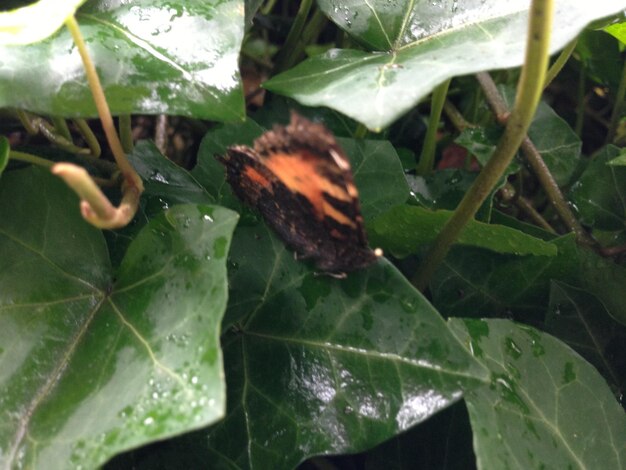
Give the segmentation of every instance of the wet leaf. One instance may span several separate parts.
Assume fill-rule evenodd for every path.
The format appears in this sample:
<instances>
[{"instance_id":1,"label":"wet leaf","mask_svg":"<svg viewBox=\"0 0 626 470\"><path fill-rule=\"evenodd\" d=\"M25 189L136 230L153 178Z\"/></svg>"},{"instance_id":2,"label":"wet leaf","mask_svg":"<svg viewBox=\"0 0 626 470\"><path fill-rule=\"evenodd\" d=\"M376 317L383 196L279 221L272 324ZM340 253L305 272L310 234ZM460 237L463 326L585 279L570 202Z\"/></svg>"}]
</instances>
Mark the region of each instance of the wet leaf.
<instances>
[{"instance_id":1,"label":"wet leaf","mask_svg":"<svg viewBox=\"0 0 626 470\"><path fill-rule=\"evenodd\" d=\"M548 332L558 337L564 341L598 369L609 383L618 388L623 388L626 384L623 379L626 375L626 326L620 324L613 319L599 300L592 293L555 281L551 285L550 304L546 321L546 328Z\"/></svg>"},{"instance_id":2,"label":"wet leaf","mask_svg":"<svg viewBox=\"0 0 626 470\"><path fill-rule=\"evenodd\" d=\"M403 205L395 207L379 217L370 225L370 237L372 244L379 246L400 258L419 253L428 245L433 242L445 224L451 216L453 212L442 210L434 211L416 206ZM456 243L469 246L480 247L497 252L513 254L519 256L529 255L546 256L553 256L557 254L556 246L509 227L489 224L473 220L468 224L460 235Z\"/></svg>"},{"instance_id":3,"label":"wet leaf","mask_svg":"<svg viewBox=\"0 0 626 470\"><path fill-rule=\"evenodd\" d=\"M603 230L623 230L626 226L626 168L606 164L620 154L621 150L611 145L606 147L594 157L578 180L571 188L570 197L574 203L582 222L589 226Z\"/></svg>"},{"instance_id":4,"label":"wet leaf","mask_svg":"<svg viewBox=\"0 0 626 470\"><path fill-rule=\"evenodd\" d=\"M76 18L100 77L109 106L114 114L145 113L152 114L163 113L218 120L234 120L244 117L244 106L237 61L243 35L243 4L238 0L179 1L145 0L130 2L107 2L103 0L90 0L78 11ZM0 70L0 108L9 106L40 113L71 117L92 117L97 115L78 52L67 29L62 29L45 41L21 47L0 47L3 64Z\"/></svg>"},{"instance_id":5,"label":"wet leaf","mask_svg":"<svg viewBox=\"0 0 626 470\"><path fill-rule=\"evenodd\" d=\"M523 63L526 41L528 0L502 2L496 0L420 2L376 0L360 2L322 0L318 3L321 11L368 50L334 49L321 56L313 57L266 82L264 86L272 91L292 97L301 103L311 106L328 106L358 120L374 131L382 129L412 108L436 86L449 78L485 70L518 66ZM581 0L572 1L558 0L556 4L552 34L551 51L556 52L575 37L591 21L619 11L625 7L622 0L609 0L594 4Z\"/></svg>"},{"instance_id":6,"label":"wet leaf","mask_svg":"<svg viewBox=\"0 0 626 470\"><path fill-rule=\"evenodd\" d=\"M85 223L79 215L77 197L59 180L41 169L31 168L5 173L0 181L0 272L4 273L0 288L0 402L6 418L0 428L0 453L6 466L37 468L97 467L117 452L204 426L220 418L224 411L224 386L218 330L227 299L225 261L237 215L227 209L200 205L177 206L155 218L136 236L114 277L102 233Z\"/></svg>"},{"instance_id":7,"label":"wet leaf","mask_svg":"<svg viewBox=\"0 0 626 470\"><path fill-rule=\"evenodd\" d=\"M472 386L476 379L487 380L480 368L475 368L463 346L452 340L442 319L396 269L383 259L369 269L353 273L343 280L317 275L304 263L293 260L291 253L261 224L238 227L229 259L230 285L229 307L225 323L229 329L223 340L227 377L229 411L225 420L209 430L208 440L200 440L201 433L180 438L175 445L179 453L189 455L193 448L194 458L218 466L290 468L310 455L354 451L369 447L426 418L457 400L461 389Z\"/></svg>"},{"instance_id":8,"label":"wet leaf","mask_svg":"<svg viewBox=\"0 0 626 470\"><path fill-rule=\"evenodd\" d=\"M539 256L517 257L469 247L457 247L451 251L433 279L431 290L435 307L447 316L492 316L505 315L528 322L542 324L549 300L551 281L556 280L593 292L605 306L613 318L626 326L626 306L623 301L622 289L626 282L626 269L604 258L585 248L577 246L573 236L569 235L550 241L558 250L557 256Z\"/></svg>"},{"instance_id":9,"label":"wet leaf","mask_svg":"<svg viewBox=\"0 0 626 470\"><path fill-rule=\"evenodd\" d=\"M594 368L568 347L553 337L527 326L517 325L507 320L473 320L451 319L449 325L461 341L468 344L474 355L491 373L491 381L468 392L465 397L474 433L474 448L479 468L508 468L514 461L517 468L621 468L626 460L626 415L612 395L605 381Z\"/></svg>"}]
</instances>

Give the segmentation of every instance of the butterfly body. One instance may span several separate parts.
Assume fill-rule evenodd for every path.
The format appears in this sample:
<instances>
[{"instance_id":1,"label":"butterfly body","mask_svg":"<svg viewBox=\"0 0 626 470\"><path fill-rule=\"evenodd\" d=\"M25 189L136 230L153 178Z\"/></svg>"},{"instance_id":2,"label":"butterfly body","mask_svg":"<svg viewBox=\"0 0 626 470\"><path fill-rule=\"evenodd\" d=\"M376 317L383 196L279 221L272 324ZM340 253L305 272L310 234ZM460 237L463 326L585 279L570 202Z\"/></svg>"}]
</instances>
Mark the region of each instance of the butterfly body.
<instances>
[{"instance_id":1,"label":"butterfly body","mask_svg":"<svg viewBox=\"0 0 626 470\"><path fill-rule=\"evenodd\" d=\"M357 190L354 184L349 161L331 133L324 127L292 113L290 124L286 127L276 126L256 140L253 148L242 146L229 147L226 155L216 157L226 168L226 178L236 195L247 204L257 209L272 228L296 254L298 258L313 260L317 269L324 272L338 274L363 268L371 264L379 255L368 247L361 214Z\"/></svg>"}]
</instances>

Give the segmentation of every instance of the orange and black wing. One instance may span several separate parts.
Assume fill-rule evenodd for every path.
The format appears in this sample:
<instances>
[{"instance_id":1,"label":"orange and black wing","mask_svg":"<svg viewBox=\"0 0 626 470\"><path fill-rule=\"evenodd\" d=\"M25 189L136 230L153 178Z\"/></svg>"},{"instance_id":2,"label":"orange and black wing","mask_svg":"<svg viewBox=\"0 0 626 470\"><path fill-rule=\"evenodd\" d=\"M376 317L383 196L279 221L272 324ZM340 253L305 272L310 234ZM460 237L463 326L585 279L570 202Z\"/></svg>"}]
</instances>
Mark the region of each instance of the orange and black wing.
<instances>
[{"instance_id":1,"label":"orange and black wing","mask_svg":"<svg viewBox=\"0 0 626 470\"><path fill-rule=\"evenodd\" d=\"M277 126L257 139L253 149L243 146L230 147L226 156L217 158L227 167L227 178L234 191L240 199L259 210L267 222L300 257L313 259L319 270L337 273L350 271L370 265L377 257L368 247L358 200L358 193L354 184L348 159L336 142L333 135L322 125L313 123L294 113L287 128Z\"/></svg>"}]
</instances>

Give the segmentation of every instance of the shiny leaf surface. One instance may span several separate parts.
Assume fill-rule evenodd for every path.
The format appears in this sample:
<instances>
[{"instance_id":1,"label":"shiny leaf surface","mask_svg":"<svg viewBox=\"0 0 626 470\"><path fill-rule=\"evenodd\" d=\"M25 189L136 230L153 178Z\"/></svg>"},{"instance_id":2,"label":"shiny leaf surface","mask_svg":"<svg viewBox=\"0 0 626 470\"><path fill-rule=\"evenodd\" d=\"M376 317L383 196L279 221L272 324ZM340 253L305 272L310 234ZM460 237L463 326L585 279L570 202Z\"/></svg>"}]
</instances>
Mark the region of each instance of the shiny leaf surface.
<instances>
[{"instance_id":1,"label":"shiny leaf surface","mask_svg":"<svg viewBox=\"0 0 626 470\"><path fill-rule=\"evenodd\" d=\"M626 226L626 167L606 164L621 154L620 150L614 146L608 146L595 156L588 166L583 174L571 188L570 196L576 207L582 222L595 228L607 230L623 230Z\"/></svg>"},{"instance_id":2,"label":"shiny leaf surface","mask_svg":"<svg viewBox=\"0 0 626 470\"><path fill-rule=\"evenodd\" d=\"M601 302L592 293L558 282L553 282L550 295L550 304L546 321L546 328L548 332L558 337L564 341L598 369L609 383L622 390L625 385L626 369L626 326L615 321Z\"/></svg>"},{"instance_id":3,"label":"shiny leaf surface","mask_svg":"<svg viewBox=\"0 0 626 470\"><path fill-rule=\"evenodd\" d=\"M420 252L423 248L434 241L437 235L453 213L445 210L433 211L419 207L406 205L395 207L378 218L371 225L370 238L372 243L389 251L396 257L403 257ZM464 229L457 241L458 244L480 247L502 253L507 253L521 256L525 255L552 256L557 254L556 246L509 227L483 223L473 220Z\"/></svg>"},{"instance_id":4,"label":"shiny leaf surface","mask_svg":"<svg viewBox=\"0 0 626 470\"><path fill-rule=\"evenodd\" d=\"M507 468L514 461L517 468L623 468L626 458L626 415L612 395L604 380L596 370L568 347L553 337L527 326L517 325L507 320L469 320L453 319L448 323L459 339L469 345L475 357L491 371L491 381L468 392L465 397L474 433L474 448L479 468Z\"/></svg>"},{"instance_id":5,"label":"shiny leaf surface","mask_svg":"<svg viewBox=\"0 0 626 470\"><path fill-rule=\"evenodd\" d=\"M130 2L109 2L102 0L90 0L79 10L76 17L101 80L109 106L114 114L143 113L162 113L183 115L206 119L223 120L240 119L244 114L244 104L240 84L237 61L243 34L243 6L240 0L179 1L145 0ZM0 47L0 55L3 59L0 69L0 106L9 106L41 113L75 117L96 116L95 106L85 78L82 62L67 29L62 29L46 41L22 47Z\"/></svg>"},{"instance_id":6,"label":"shiny leaf surface","mask_svg":"<svg viewBox=\"0 0 626 470\"><path fill-rule=\"evenodd\" d=\"M136 236L114 277L102 234L84 222L78 212L78 200L63 183L46 172L35 168L7 172L0 181L0 270L3 274L0 290L0 400L5 417L0 426L0 446L3 465L36 468L96 467L119 451L203 426L217 420L224 412L224 388L219 335L219 328L227 297L225 261L237 215L227 209L195 205L177 206L155 218Z\"/></svg>"},{"instance_id":7,"label":"shiny leaf surface","mask_svg":"<svg viewBox=\"0 0 626 470\"><path fill-rule=\"evenodd\" d=\"M551 280L557 280L593 292L617 321L626 325L626 306L623 301L622 289L626 282L626 269L584 248L577 246L572 235L550 241L558 250L557 256L541 256L515 257L470 247L459 247L452 250L437 273L431 285L433 304L447 316L473 315L488 316L505 315L528 322L542 322L549 302Z\"/></svg>"},{"instance_id":8,"label":"shiny leaf surface","mask_svg":"<svg viewBox=\"0 0 626 470\"><path fill-rule=\"evenodd\" d=\"M522 64L526 41L528 0L507 1L487 0L426 2L374 0L366 2L320 0L319 6L335 23L371 51L333 49L323 55L313 57L268 81L264 86L272 91L292 97L301 103L311 106L328 106L358 120L374 131L382 129L413 107L436 86L451 77L498 68L514 67ZM556 52L576 36L589 21L615 13L626 6L624 0L608 0L593 4L583 0L569 1L557 0L550 50Z\"/></svg>"},{"instance_id":9,"label":"shiny leaf surface","mask_svg":"<svg viewBox=\"0 0 626 470\"><path fill-rule=\"evenodd\" d=\"M424 419L458 399L461 390L484 376L480 368L476 368L461 345L452 341L441 318L421 295L387 262L382 260L368 269L353 273L341 280L317 275L303 263L294 261L290 252L262 224L237 228L230 257L231 293L226 323L233 326L224 341L225 360L229 365L227 376L229 410L226 419L210 431L207 458L246 467L290 468L306 457L316 454L351 452L371 446Z\"/></svg>"}]
</instances>

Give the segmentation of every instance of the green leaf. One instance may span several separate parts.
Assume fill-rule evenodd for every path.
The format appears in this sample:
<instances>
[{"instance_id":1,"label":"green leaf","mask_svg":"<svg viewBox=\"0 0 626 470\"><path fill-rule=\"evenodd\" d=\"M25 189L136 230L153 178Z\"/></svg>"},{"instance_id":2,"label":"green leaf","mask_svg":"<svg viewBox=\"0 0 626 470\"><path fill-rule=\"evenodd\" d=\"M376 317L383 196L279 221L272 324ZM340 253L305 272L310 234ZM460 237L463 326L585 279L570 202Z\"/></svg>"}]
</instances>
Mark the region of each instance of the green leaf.
<instances>
[{"instance_id":1,"label":"green leaf","mask_svg":"<svg viewBox=\"0 0 626 470\"><path fill-rule=\"evenodd\" d=\"M547 166L558 185L563 186L569 184L580 163L582 143L580 139L567 122L558 115L549 105L542 101L538 106L528 132L528 136ZM515 89L511 86L499 86L502 95L510 110L514 107Z\"/></svg>"},{"instance_id":2,"label":"green leaf","mask_svg":"<svg viewBox=\"0 0 626 470\"><path fill-rule=\"evenodd\" d=\"M572 283L572 278L576 276L578 256L576 246L571 236L551 241L558 250L558 256L535 256L519 257L471 247L459 247L453 248L431 282L433 302L437 309L447 316L511 316L529 321L541 321L547 306L551 279L557 279Z\"/></svg>"},{"instance_id":3,"label":"green leaf","mask_svg":"<svg viewBox=\"0 0 626 470\"><path fill-rule=\"evenodd\" d=\"M527 326L517 325L507 320L472 320L452 319L448 324L463 344L468 344L475 357L491 371L491 381L466 393L465 397L474 433L474 448L479 468L510 468L513 462L516 468L623 468L626 457L626 416L599 373L572 350L553 337Z\"/></svg>"},{"instance_id":4,"label":"green leaf","mask_svg":"<svg viewBox=\"0 0 626 470\"><path fill-rule=\"evenodd\" d=\"M624 44L626 44L626 22L620 22L618 23L614 23L602 29L613 36Z\"/></svg>"},{"instance_id":5,"label":"green leaf","mask_svg":"<svg viewBox=\"0 0 626 470\"><path fill-rule=\"evenodd\" d=\"M98 467L117 452L213 423L223 415L225 396L219 338L220 322L227 300L225 260L237 216L227 209L196 205L176 206L153 220L134 239L114 279L102 233L85 223L79 215L77 198L61 181L38 168L7 172L0 182L0 297L0 398L4 419L0 428L0 452L6 466L37 468Z\"/></svg>"},{"instance_id":6,"label":"green leaf","mask_svg":"<svg viewBox=\"0 0 626 470\"><path fill-rule=\"evenodd\" d=\"M217 120L235 120L244 117L244 106L237 61L243 35L243 7L240 0L175 1L157 0L144 0L133 2L107 2L103 0L90 0L79 10L76 17L103 86L109 106L114 114L144 113L155 114L163 113ZM96 117L96 110L85 76L81 59L68 31L64 28L48 40L22 47L0 47L3 65L0 71L0 107L14 107L40 113L71 117Z\"/></svg>"},{"instance_id":7,"label":"green leaf","mask_svg":"<svg viewBox=\"0 0 626 470\"><path fill-rule=\"evenodd\" d=\"M551 287L550 304L546 321L546 330L564 341L598 369L607 380L619 389L624 387L626 379L623 375L624 359L626 355L626 327L615 321L609 314L604 306L595 296L588 292L559 282L553 282Z\"/></svg>"},{"instance_id":8,"label":"green leaf","mask_svg":"<svg viewBox=\"0 0 626 470\"><path fill-rule=\"evenodd\" d=\"M10 144L8 138L4 136L0 136L0 177L2 174L9 162Z\"/></svg>"},{"instance_id":9,"label":"green leaf","mask_svg":"<svg viewBox=\"0 0 626 470\"><path fill-rule=\"evenodd\" d=\"M224 203L223 199L224 195L229 195L231 201L233 200L224 177L225 173L224 166L215 159L216 155L225 155L228 147L232 145L253 145L253 141L263 133L264 129L251 119L247 119L246 122L225 124L210 130L204 137L198 150L197 163L191 173L217 201Z\"/></svg>"},{"instance_id":10,"label":"green leaf","mask_svg":"<svg viewBox=\"0 0 626 470\"><path fill-rule=\"evenodd\" d=\"M142 179L145 190L141 198L138 213L131 224L115 231L106 231L105 235L109 249L109 255L114 267L118 267L129 245L146 223L163 211L176 204L213 204L215 200L194 178L191 174L162 155L152 141L138 141L128 156L129 160Z\"/></svg>"},{"instance_id":11,"label":"green leaf","mask_svg":"<svg viewBox=\"0 0 626 470\"><path fill-rule=\"evenodd\" d=\"M584 66L585 75L597 83L607 86L612 89L616 90L620 81L623 64L618 41L601 31L589 29L582 32L578 39L575 52L577 56Z\"/></svg>"},{"instance_id":12,"label":"green leaf","mask_svg":"<svg viewBox=\"0 0 626 470\"><path fill-rule=\"evenodd\" d=\"M588 249L577 246L573 236L569 235L550 242L559 250L557 256L536 256L518 257L470 247L458 247L453 249L435 276L431 285L433 303L439 311L448 316L463 315L497 316L504 315L522 319L527 322L543 322L550 295L551 281L556 280L593 292L605 306L613 318L626 326L626 305L623 300L623 287L626 283L626 268L603 258Z\"/></svg>"},{"instance_id":13,"label":"green leaf","mask_svg":"<svg viewBox=\"0 0 626 470\"><path fill-rule=\"evenodd\" d=\"M475 156L482 166L486 165L494 151L502 134L502 127L488 127L468 128L462 131L460 135L456 138L454 142L459 145L468 150L471 155ZM520 171L521 167L518 160L513 160L509 165L506 171L506 175L514 174Z\"/></svg>"},{"instance_id":14,"label":"green leaf","mask_svg":"<svg viewBox=\"0 0 626 470\"><path fill-rule=\"evenodd\" d=\"M476 178L478 173L459 169L444 169L429 174L425 176L413 175L406 175L407 181L412 191L412 195L419 204L431 209L440 209L455 210L461 200ZM476 216L476 220L488 221L491 216L493 201L493 196L498 188L494 189L479 209Z\"/></svg>"},{"instance_id":15,"label":"green leaf","mask_svg":"<svg viewBox=\"0 0 626 470\"><path fill-rule=\"evenodd\" d=\"M619 166L626 166L626 151L625 152L622 148L622 151L620 155L614 158L607 162L608 165Z\"/></svg>"},{"instance_id":16,"label":"green leaf","mask_svg":"<svg viewBox=\"0 0 626 470\"><path fill-rule=\"evenodd\" d=\"M579 179L571 188L570 197L576 206L581 222L594 228L605 230L624 230L626 223L626 168L606 164L620 154L621 150L615 146L609 145L599 152L589 164Z\"/></svg>"},{"instance_id":17,"label":"green leaf","mask_svg":"<svg viewBox=\"0 0 626 470\"><path fill-rule=\"evenodd\" d=\"M394 267L383 260L342 280L317 275L303 263L295 261L289 251L262 225L238 226L230 257L230 300L225 325L236 325L224 340L229 409L226 419L210 430L206 460L244 467L291 468L311 454L352 452L369 447L425 419L457 399L461 389L484 377L481 368L475 368L461 345L452 340L440 316Z\"/></svg>"},{"instance_id":18,"label":"green leaf","mask_svg":"<svg viewBox=\"0 0 626 470\"><path fill-rule=\"evenodd\" d=\"M380 246L389 251L396 257L400 258L419 253L424 247L433 242L444 225L452 215L451 211L432 211L421 207L404 205L395 207L376 219L370 226L370 239L373 245ZM510 227L494 225L472 220L464 229L457 241L458 244L480 247L500 253L508 253L520 256L527 255L554 256L558 253L555 246L542 240L533 237Z\"/></svg>"},{"instance_id":19,"label":"green leaf","mask_svg":"<svg viewBox=\"0 0 626 470\"><path fill-rule=\"evenodd\" d=\"M42 40L50 36L63 26L66 19L74 14L77 9L86 0L59 0L55 1L41 0L33 4L10 11L0 12L0 45L9 45L28 44Z\"/></svg>"},{"instance_id":20,"label":"green leaf","mask_svg":"<svg viewBox=\"0 0 626 470\"><path fill-rule=\"evenodd\" d=\"M311 106L328 106L364 123L371 130L381 130L414 106L436 86L451 77L498 68L514 67L523 63L526 42L528 1L522 0L509 1L485 0L468 3L449 0L441 2L426 2L374 0L363 2L320 0L318 5L335 23L371 51L332 50L321 56L315 56L266 82L264 86L272 91L292 97L301 103ZM590 21L624 9L623 0L606 0L595 5L583 0L571 1L559 0L556 4L552 33L551 52L556 52L575 37Z\"/></svg>"},{"instance_id":21,"label":"green leaf","mask_svg":"<svg viewBox=\"0 0 626 470\"><path fill-rule=\"evenodd\" d=\"M540 102L528 132L529 137L550 171L558 185L563 186L569 184L579 166L582 144L580 139L566 121L557 115L553 109L544 102Z\"/></svg>"}]
</instances>

